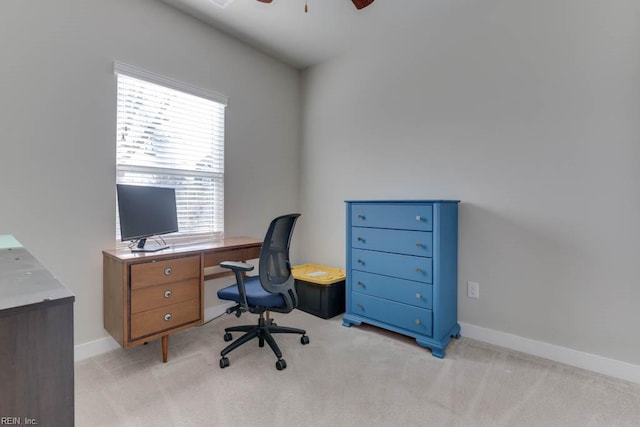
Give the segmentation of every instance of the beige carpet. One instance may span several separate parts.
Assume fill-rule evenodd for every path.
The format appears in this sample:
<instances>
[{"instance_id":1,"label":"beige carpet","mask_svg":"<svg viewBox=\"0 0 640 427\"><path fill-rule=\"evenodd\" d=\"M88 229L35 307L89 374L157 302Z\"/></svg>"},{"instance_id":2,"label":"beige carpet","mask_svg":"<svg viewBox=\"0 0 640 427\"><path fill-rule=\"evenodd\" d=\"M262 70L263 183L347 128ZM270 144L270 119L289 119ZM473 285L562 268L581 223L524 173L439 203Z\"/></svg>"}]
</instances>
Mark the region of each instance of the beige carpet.
<instances>
[{"instance_id":1,"label":"beige carpet","mask_svg":"<svg viewBox=\"0 0 640 427\"><path fill-rule=\"evenodd\" d=\"M411 339L368 326L344 328L340 317L324 320L299 311L290 314L274 316L279 324L305 328L312 342L304 347L295 335L276 335L288 366L283 372L275 369L275 357L268 347L258 348L257 341L245 345L229 355L231 365L223 370L219 368L219 353L226 343L222 339L224 326L254 322L254 315L225 316L207 325L174 335L170 339L169 362L162 364L159 341L131 349L114 351L76 363L76 426L337 426L640 426L640 386L468 339L452 340L445 359L437 359Z\"/></svg>"}]
</instances>

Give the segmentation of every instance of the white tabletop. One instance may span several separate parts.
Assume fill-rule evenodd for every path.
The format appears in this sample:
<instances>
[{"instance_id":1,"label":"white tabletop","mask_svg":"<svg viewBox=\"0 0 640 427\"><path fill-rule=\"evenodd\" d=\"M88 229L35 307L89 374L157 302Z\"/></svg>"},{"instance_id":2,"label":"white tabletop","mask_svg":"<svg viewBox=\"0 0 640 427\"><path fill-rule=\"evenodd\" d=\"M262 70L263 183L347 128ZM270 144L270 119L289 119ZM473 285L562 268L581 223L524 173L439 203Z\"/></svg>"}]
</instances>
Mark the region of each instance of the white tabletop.
<instances>
[{"instance_id":1,"label":"white tabletop","mask_svg":"<svg viewBox=\"0 0 640 427\"><path fill-rule=\"evenodd\" d=\"M18 248L23 246L11 235L0 235L0 249L14 248Z\"/></svg>"},{"instance_id":2,"label":"white tabletop","mask_svg":"<svg viewBox=\"0 0 640 427\"><path fill-rule=\"evenodd\" d=\"M47 301L52 301L70 297L74 298L73 294L66 288L24 248L20 244L12 235L0 235L0 310L4 310Z\"/></svg>"}]
</instances>

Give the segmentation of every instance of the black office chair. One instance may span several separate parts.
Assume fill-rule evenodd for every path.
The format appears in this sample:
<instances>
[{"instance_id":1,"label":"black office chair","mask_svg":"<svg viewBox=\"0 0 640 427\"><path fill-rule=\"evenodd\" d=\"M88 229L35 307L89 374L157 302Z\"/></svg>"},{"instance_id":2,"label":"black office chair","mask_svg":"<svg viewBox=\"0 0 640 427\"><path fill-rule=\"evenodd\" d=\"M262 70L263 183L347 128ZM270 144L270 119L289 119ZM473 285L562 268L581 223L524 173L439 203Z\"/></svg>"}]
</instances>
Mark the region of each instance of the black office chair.
<instances>
[{"instance_id":1,"label":"black office chair","mask_svg":"<svg viewBox=\"0 0 640 427\"><path fill-rule=\"evenodd\" d=\"M261 249L259 261L259 276L245 277L245 272L253 270L253 266L247 263L226 261L219 266L231 269L235 274L237 284L219 290L217 294L220 299L234 301L238 303L235 307L228 309L227 313L235 313L238 318L244 311L259 314L258 324L229 327L225 329L224 341L233 340L231 332L241 331L246 333L221 351L220 368L229 367L229 359L225 356L231 351L257 337L261 348L267 342L277 357L276 368L281 370L286 368L286 363L279 348L272 335L276 333L288 333L301 334L300 342L304 345L310 342L305 330L275 325L272 319L265 319L264 315L265 311L285 313L291 312L298 304L289 258L289 247L295 224L300 214L290 214L276 217L270 224Z\"/></svg>"}]
</instances>

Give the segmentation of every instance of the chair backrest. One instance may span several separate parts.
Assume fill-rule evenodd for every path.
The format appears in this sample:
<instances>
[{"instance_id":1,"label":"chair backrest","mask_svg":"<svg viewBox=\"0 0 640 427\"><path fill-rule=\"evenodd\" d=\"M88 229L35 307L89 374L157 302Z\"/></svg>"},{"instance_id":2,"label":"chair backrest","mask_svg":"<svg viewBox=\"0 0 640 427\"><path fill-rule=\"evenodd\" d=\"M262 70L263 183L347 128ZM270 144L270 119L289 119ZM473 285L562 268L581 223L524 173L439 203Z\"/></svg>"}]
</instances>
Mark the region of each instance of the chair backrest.
<instances>
[{"instance_id":1,"label":"chair backrest","mask_svg":"<svg viewBox=\"0 0 640 427\"><path fill-rule=\"evenodd\" d=\"M282 295L286 304L286 312L293 310L298 305L298 298L295 289L295 282L291 271L291 267L289 259L289 252L290 244L295 224L300 214L288 214L273 219L268 229L261 249L259 261L259 276L261 284L266 291Z\"/></svg>"}]
</instances>

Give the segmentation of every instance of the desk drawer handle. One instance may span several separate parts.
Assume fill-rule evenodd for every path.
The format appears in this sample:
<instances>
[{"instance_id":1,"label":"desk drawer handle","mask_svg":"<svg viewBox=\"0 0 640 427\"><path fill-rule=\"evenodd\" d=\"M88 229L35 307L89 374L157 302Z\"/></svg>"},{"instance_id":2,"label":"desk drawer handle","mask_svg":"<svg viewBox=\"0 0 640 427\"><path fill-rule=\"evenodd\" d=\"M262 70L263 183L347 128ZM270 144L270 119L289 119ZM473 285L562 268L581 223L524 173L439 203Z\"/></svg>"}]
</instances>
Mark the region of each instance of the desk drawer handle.
<instances>
[{"instance_id":1,"label":"desk drawer handle","mask_svg":"<svg viewBox=\"0 0 640 427\"><path fill-rule=\"evenodd\" d=\"M424 245L420 242L416 242L416 247L420 248L426 246Z\"/></svg>"},{"instance_id":2,"label":"desk drawer handle","mask_svg":"<svg viewBox=\"0 0 640 427\"><path fill-rule=\"evenodd\" d=\"M366 264L365 263L362 259L358 259L357 262L358 263L362 265Z\"/></svg>"},{"instance_id":3,"label":"desk drawer handle","mask_svg":"<svg viewBox=\"0 0 640 427\"><path fill-rule=\"evenodd\" d=\"M364 309L362 304L358 303L356 305L359 309L363 310Z\"/></svg>"},{"instance_id":4,"label":"desk drawer handle","mask_svg":"<svg viewBox=\"0 0 640 427\"><path fill-rule=\"evenodd\" d=\"M416 325L420 325L421 323L420 319L416 319L415 322Z\"/></svg>"},{"instance_id":5,"label":"desk drawer handle","mask_svg":"<svg viewBox=\"0 0 640 427\"><path fill-rule=\"evenodd\" d=\"M167 276L170 276L171 275L173 271L172 267L166 267L164 270L164 274Z\"/></svg>"},{"instance_id":6,"label":"desk drawer handle","mask_svg":"<svg viewBox=\"0 0 640 427\"><path fill-rule=\"evenodd\" d=\"M422 217L418 215L415 219L417 220L415 221L422 221Z\"/></svg>"},{"instance_id":7,"label":"desk drawer handle","mask_svg":"<svg viewBox=\"0 0 640 427\"><path fill-rule=\"evenodd\" d=\"M170 313L166 313L163 318L164 318L165 321L170 321L172 318L172 314Z\"/></svg>"},{"instance_id":8,"label":"desk drawer handle","mask_svg":"<svg viewBox=\"0 0 640 427\"><path fill-rule=\"evenodd\" d=\"M415 272L420 273L422 270L418 267L416 267L415 270Z\"/></svg>"},{"instance_id":9,"label":"desk drawer handle","mask_svg":"<svg viewBox=\"0 0 640 427\"><path fill-rule=\"evenodd\" d=\"M365 239L361 237L357 237L357 241L364 243L365 241Z\"/></svg>"},{"instance_id":10,"label":"desk drawer handle","mask_svg":"<svg viewBox=\"0 0 640 427\"><path fill-rule=\"evenodd\" d=\"M165 290L164 293L164 298L170 298L172 295L172 291L170 290Z\"/></svg>"},{"instance_id":11,"label":"desk drawer handle","mask_svg":"<svg viewBox=\"0 0 640 427\"><path fill-rule=\"evenodd\" d=\"M363 287L364 289L364 283L362 281L358 281L357 284L357 285Z\"/></svg>"},{"instance_id":12,"label":"desk drawer handle","mask_svg":"<svg viewBox=\"0 0 640 427\"><path fill-rule=\"evenodd\" d=\"M421 299L422 297L420 293L416 293L416 296L415 294L416 299Z\"/></svg>"},{"instance_id":13,"label":"desk drawer handle","mask_svg":"<svg viewBox=\"0 0 640 427\"><path fill-rule=\"evenodd\" d=\"M365 219L365 216L361 214L359 214L358 213L357 218L363 220Z\"/></svg>"}]
</instances>

